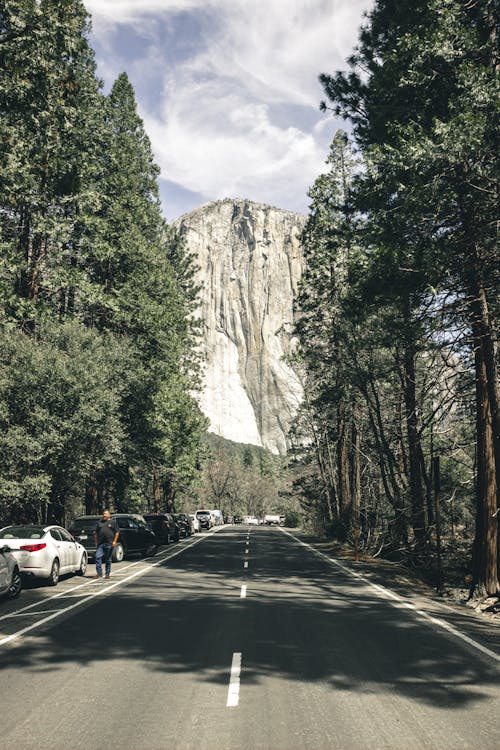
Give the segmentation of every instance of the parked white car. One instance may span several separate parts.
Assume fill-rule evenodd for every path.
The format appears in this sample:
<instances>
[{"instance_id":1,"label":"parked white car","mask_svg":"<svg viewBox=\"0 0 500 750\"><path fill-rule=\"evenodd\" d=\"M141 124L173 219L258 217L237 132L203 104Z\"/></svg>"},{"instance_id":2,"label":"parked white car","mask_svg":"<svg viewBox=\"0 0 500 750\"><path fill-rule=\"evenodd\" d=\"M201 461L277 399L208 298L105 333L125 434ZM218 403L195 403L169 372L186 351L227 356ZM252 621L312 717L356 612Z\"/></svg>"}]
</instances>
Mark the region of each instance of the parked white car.
<instances>
[{"instance_id":1,"label":"parked white car","mask_svg":"<svg viewBox=\"0 0 500 750\"><path fill-rule=\"evenodd\" d=\"M8 545L0 542L0 596L11 599L16 597L20 593L22 586L22 581L18 564Z\"/></svg>"},{"instance_id":2,"label":"parked white car","mask_svg":"<svg viewBox=\"0 0 500 750\"><path fill-rule=\"evenodd\" d=\"M83 576L87 568L87 553L84 547L74 539L68 531L59 526L18 525L4 527L0 532L0 546L8 545L17 563L21 574L46 579L49 584L54 586L58 583L60 575L68 573L77 573Z\"/></svg>"},{"instance_id":3,"label":"parked white car","mask_svg":"<svg viewBox=\"0 0 500 750\"><path fill-rule=\"evenodd\" d=\"M196 533L200 531L200 523L198 518L193 514L188 514L191 519L193 527L193 531Z\"/></svg>"}]
</instances>

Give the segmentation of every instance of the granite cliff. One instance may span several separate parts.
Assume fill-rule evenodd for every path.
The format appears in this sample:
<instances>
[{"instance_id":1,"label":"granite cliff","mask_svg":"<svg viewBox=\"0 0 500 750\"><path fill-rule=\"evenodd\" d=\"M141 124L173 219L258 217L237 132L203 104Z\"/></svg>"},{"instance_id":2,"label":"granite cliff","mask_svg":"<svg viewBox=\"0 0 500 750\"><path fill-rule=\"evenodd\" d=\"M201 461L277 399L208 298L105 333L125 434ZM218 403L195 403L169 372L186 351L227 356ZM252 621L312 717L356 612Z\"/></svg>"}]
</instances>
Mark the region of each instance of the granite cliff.
<instances>
[{"instance_id":1,"label":"granite cliff","mask_svg":"<svg viewBox=\"0 0 500 750\"><path fill-rule=\"evenodd\" d=\"M304 216L250 201L226 199L205 205L179 218L174 224L197 259L199 267L199 282L202 288L200 316L204 326L202 344L204 364L204 385L200 401L201 408L210 420L210 430L232 441L261 445L276 453L286 453L288 428L302 398L302 389L296 374L284 359L293 351L293 301L303 269L303 258L299 237L305 222Z\"/></svg>"}]
</instances>

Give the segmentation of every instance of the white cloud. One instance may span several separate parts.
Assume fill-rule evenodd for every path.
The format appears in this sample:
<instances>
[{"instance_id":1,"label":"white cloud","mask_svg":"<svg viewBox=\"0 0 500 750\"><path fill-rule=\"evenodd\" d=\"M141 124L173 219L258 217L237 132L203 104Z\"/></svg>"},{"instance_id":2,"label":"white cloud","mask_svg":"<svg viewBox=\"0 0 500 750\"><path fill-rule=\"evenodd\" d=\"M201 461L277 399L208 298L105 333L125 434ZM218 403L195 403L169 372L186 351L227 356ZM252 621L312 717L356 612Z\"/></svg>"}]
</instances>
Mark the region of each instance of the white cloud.
<instances>
[{"instance_id":1,"label":"white cloud","mask_svg":"<svg viewBox=\"0 0 500 750\"><path fill-rule=\"evenodd\" d=\"M231 196L247 197L291 208L307 204L306 192L321 169L327 154L327 140L333 133L333 123L318 113L318 105L323 94L316 78L320 72L334 72L345 65L344 60L352 51L362 19L362 12L371 6L371 0L181 0L87 0L85 4L93 16L94 33L108 61L120 30L126 27L148 38L148 50L142 58L131 61L129 68L143 115L163 177L210 199ZM190 40L192 52L177 59L173 55L176 25L187 14L197 21L188 32L197 36ZM158 91L155 106L140 91L146 89L154 65L156 82L163 75L163 89ZM105 60L100 70L112 72L114 65Z\"/></svg>"},{"instance_id":2,"label":"white cloud","mask_svg":"<svg viewBox=\"0 0 500 750\"><path fill-rule=\"evenodd\" d=\"M284 207L295 207L302 203L306 185L311 184L321 167L325 157L312 135L296 127L279 127L272 122L267 104L249 101L239 93L227 90L219 81L194 84L189 88L171 86L161 117L149 115L145 117L146 126L164 177L212 199L227 197L246 197Z\"/></svg>"}]
</instances>

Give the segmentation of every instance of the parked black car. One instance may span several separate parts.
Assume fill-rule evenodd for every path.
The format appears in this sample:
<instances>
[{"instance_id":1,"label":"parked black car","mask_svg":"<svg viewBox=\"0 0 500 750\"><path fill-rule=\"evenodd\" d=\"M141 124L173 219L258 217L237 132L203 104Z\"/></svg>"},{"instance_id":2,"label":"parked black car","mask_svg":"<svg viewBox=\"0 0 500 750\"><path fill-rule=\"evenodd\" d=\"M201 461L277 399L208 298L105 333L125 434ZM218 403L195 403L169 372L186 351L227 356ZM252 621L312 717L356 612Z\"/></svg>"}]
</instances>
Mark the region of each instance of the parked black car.
<instances>
[{"instance_id":1,"label":"parked black car","mask_svg":"<svg viewBox=\"0 0 500 750\"><path fill-rule=\"evenodd\" d=\"M188 537L194 534L194 528L192 520L189 515L189 514L181 512L181 513L177 514L179 519L181 523L185 525Z\"/></svg>"},{"instance_id":2,"label":"parked black car","mask_svg":"<svg viewBox=\"0 0 500 750\"><path fill-rule=\"evenodd\" d=\"M185 514L178 513L174 513L173 516L174 520L178 523L180 536L181 538L185 538L191 535L192 531L191 520L186 521Z\"/></svg>"},{"instance_id":3,"label":"parked black car","mask_svg":"<svg viewBox=\"0 0 500 750\"><path fill-rule=\"evenodd\" d=\"M168 544L174 541L179 541L180 536L179 525L170 513L150 513L143 515L146 522L150 525L160 544Z\"/></svg>"},{"instance_id":4,"label":"parked black car","mask_svg":"<svg viewBox=\"0 0 500 750\"><path fill-rule=\"evenodd\" d=\"M119 530L119 539L113 550L112 561L119 562L130 553L138 552L146 556L154 555L158 548L158 539L148 526L143 516L136 514L118 514L112 514L112 518L116 520ZM94 530L97 522L102 516L80 516L70 524L69 531L77 541L85 547L89 557L95 556L96 548L95 543Z\"/></svg>"}]
</instances>

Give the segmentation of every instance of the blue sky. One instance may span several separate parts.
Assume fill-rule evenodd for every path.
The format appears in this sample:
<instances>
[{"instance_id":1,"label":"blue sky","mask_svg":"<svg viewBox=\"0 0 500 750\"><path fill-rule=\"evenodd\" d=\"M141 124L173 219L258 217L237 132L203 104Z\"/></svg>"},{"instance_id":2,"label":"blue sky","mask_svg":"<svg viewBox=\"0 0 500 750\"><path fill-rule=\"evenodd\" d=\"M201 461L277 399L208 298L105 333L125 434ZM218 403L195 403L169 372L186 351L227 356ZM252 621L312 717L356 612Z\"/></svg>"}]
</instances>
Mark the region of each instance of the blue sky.
<instances>
[{"instance_id":1,"label":"blue sky","mask_svg":"<svg viewBox=\"0 0 500 750\"><path fill-rule=\"evenodd\" d=\"M319 73L345 69L345 61L355 46L364 11L370 10L373 0L84 0L92 19L92 43L96 52L99 74L104 80L107 91L120 72L126 71L135 89L140 112L161 170L160 187L164 214L169 221L202 204L220 198L246 198L306 214L309 202L307 191L322 170L335 131L346 124L318 111L323 94L318 78Z\"/></svg>"}]
</instances>

